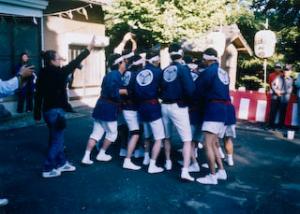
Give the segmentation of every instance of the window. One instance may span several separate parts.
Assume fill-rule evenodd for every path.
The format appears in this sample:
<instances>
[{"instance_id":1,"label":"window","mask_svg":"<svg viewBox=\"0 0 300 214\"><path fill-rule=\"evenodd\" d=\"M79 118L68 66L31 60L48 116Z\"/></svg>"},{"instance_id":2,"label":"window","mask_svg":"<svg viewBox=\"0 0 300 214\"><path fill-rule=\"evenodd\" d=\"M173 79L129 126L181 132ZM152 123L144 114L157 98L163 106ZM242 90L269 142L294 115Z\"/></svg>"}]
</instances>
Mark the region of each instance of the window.
<instances>
[{"instance_id":1,"label":"window","mask_svg":"<svg viewBox=\"0 0 300 214\"><path fill-rule=\"evenodd\" d=\"M103 50L99 48L95 48L91 53L88 58L83 61L82 64L82 68L80 69L76 69L71 80L70 88L80 88L91 87L100 86L101 83L104 75L105 75L105 59L104 50ZM69 48L69 57L68 57L70 61L76 58L82 51L86 46L76 45L70 45Z\"/></svg>"}]
</instances>

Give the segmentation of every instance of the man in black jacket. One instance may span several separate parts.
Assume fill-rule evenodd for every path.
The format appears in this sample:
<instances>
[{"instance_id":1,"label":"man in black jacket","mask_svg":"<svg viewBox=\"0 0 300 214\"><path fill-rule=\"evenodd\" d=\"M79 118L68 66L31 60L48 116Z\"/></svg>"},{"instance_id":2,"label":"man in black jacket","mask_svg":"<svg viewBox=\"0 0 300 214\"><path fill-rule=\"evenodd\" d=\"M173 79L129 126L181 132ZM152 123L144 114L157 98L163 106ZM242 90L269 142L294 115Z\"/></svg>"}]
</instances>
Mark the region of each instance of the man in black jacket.
<instances>
[{"instance_id":1,"label":"man in black jacket","mask_svg":"<svg viewBox=\"0 0 300 214\"><path fill-rule=\"evenodd\" d=\"M95 44L95 36L88 47L75 59L65 66L61 67L60 65L62 58L58 55L56 51L51 50L44 52L43 57L45 66L41 70L37 81L35 98L34 119L37 121L41 120L42 113L49 130L49 145L47 157L44 165L44 169L42 175L45 178L56 177L61 175L61 172L72 171L76 170L75 166L71 165L67 160L64 153L64 131L66 127L65 111L68 106L68 103L66 89L66 81L69 75L75 71L75 70L85 58L89 55Z\"/></svg>"}]
</instances>

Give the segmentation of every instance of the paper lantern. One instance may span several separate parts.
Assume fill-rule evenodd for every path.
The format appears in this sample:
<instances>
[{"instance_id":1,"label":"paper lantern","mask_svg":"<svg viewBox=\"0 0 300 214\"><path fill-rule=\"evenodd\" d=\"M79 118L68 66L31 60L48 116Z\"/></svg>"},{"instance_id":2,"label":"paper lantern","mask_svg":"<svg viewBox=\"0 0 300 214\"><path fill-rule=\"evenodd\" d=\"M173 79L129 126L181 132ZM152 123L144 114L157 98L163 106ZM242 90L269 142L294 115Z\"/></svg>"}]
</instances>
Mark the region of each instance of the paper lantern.
<instances>
[{"instance_id":1,"label":"paper lantern","mask_svg":"<svg viewBox=\"0 0 300 214\"><path fill-rule=\"evenodd\" d=\"M274 32L269 30L261 30L255 34L254 43L254 48L256 56L260 58L268 58L272 56L274 54L275 50L276 40L276 36Z\"/></svg>"}]
</instances>

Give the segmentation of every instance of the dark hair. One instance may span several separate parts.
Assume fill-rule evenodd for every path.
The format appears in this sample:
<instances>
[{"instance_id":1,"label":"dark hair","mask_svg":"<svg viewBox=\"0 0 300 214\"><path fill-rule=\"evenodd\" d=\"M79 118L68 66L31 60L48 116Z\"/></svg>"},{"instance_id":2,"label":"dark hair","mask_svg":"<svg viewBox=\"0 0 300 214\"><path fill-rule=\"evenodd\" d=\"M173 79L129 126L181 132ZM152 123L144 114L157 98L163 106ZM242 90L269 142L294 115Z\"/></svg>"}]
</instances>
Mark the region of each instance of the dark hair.
<instances>
[{"instance_id":1,"label":"dark hair","mask_svg":"<svg viewBox=\"0 0 300 214\"><path fill-rule=\"evenodd\" d=\"M55 60L55 59L57 52L54 50L49 50L45 51L42 51L42 55L41 53L42 58L44 61L44 65L46 66L50 65L51 60Z\"/></svg>"},{"instance_id":2,"label":"dark hair","mask_svg":"<svg viewBox=\"0 0 300 214\"><path fill-rule=\"evenodd\" d=\"M188 64L193 63L193 57L189 55L185 55L183 58L183 59L187 65Z\"/></svg>"},{"instance_id":3,"label":"dark hair","mask_svg":"<svg viewBox=\"0 0 300 214\"><path fill-rule=\"evenodd\" d=\"M148 60L156 56L159 56L161 54L157 51L148 51L146 54L146 59Z\"/></svg>"},{"instance_id":4,"label":"dark hair","mask_svg":"<svg viewBox=\"0 0 300 214\"><path fill-rule=\"evenodd\" d=\"M22 52L20 55L20 63L23 64L24 63L22 59L23 56L26 55L29 57L29 56L28 52L24 51L26 52Z\"/></svg>"},{"instance_id":5,"label":"dark hair","mask_svg":"<svg viewBox=\"0 0 300 214\"><path fill-rule=\"evenodd\" d=\"M136 65L131 64L133 63L143 58L139 55L137 54L136 54L132 57L131 58L131 63L129 66L129 69L132 71L137 71L143 68L143 65L142 64Z\"/></svg>"},{"instance_id":6,"label":"dark hair","mask_svg":"<svg viewBox=\"0 0 300 214\"><path fill-rule=\"evenodd\" d=\"M170 43L169 49L169 53L173 52L177 52L181 49L182 49L180 44L176 43L172 43L171 45ZM180 55L172 55L170 56L172 60L172 61L177 60L183 57Z\"/></svg>"},{"instance_id":7,"label":"dark hair","mask_svg":"<svg viewBox=\"0 0 300 214\"><path fill-rule=\"evenodd\" d=\"M217 51L213 48L208 48L202 53L204 54L212 56L218 57L218 55Z\"/></svg>"},{"instance_id":8,"label":"dark hair","mask_svg":"<svg viewBox=\"0 0 300 214\"><path fill-rule=\"evenodd\" d=\"M115 60L121 57L121 55L119 54L112 54L109 56L108 63L108 68L109 66L111 70L117 70L119 65L117 64L114 65Z\"/></svg>"},{"instance_id":9,"label":"dark hair","mask_svg":"<svg viewBox=\"0 0 300 214\"><path fill-rule=\"evenodd\" d=\"M130 49L124 49L122 52L122 56L125 55L126 55L132 52Z\"/></svg>"}]
</instances>

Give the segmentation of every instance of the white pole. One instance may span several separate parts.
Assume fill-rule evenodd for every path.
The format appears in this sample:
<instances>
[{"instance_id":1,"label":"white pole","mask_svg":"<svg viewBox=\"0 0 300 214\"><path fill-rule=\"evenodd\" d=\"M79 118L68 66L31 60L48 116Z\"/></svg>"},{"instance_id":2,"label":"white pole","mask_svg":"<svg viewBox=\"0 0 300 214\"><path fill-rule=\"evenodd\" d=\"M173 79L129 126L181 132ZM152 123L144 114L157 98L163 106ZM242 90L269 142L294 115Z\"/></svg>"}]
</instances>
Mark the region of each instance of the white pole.
<instances>
[{"instance_id":1,"label":"white pole","mask_svg":"<svg viewBox=\"0 0 300 214\"><path fill-rule=\"evenodd\" d=\"M267 89L267 85L266 81L267 75L267 60L265 57L264 62L264 67L263 65L264 69L264 86L266 92Z\"/></svg>"}]
</instances>

